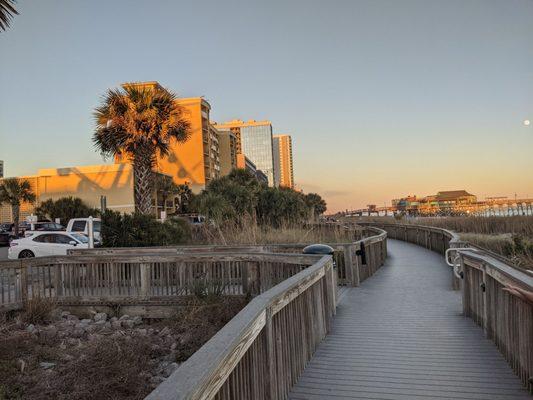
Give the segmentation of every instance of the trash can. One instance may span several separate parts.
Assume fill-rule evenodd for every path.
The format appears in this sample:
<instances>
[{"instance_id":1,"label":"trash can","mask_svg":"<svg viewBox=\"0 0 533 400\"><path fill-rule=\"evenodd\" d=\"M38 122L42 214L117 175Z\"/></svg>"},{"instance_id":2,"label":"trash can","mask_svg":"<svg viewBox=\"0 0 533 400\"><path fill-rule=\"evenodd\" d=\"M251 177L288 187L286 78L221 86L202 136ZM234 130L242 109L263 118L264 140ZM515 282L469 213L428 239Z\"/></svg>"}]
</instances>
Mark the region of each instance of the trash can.
<instances>
[{"instance_id":1,"label":"trash can","mask_svg":"<svg viewBox=\"0 0 533 400\"><path fill-rule=\"evenodd\" d=\"M323 244L313 244L307 246L303 249L303 253L306 254L328 255L331 255L333 259L333 267L336 268L335 258L333 257L334 253L334 249L331 246Z\"/></svg>"},{"instance_id":2,"label":"trash can","mask_svg":"<svg viewBox=\"0 0 533 400\"><path fill-rule=\"evenodd\" d=\"M332 255L332 257L334 253L334 249L330 246L323 244L313 244L307 246L303 249L303 253L306 254L313 254Z\"/></svg>"}]
</instances>

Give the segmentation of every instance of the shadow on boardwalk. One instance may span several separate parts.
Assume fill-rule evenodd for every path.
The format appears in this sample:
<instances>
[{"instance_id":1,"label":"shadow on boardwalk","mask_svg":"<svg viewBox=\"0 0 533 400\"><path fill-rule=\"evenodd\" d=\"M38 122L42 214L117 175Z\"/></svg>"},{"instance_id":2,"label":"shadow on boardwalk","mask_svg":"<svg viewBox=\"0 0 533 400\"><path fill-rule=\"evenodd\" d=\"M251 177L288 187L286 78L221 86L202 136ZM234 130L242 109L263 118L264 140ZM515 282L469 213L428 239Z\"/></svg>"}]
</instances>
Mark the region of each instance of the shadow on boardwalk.
<instances>
[{"instance_id":1,"label":"shadow on boardwalk","mask_svg":"<svg viewBox=\"0 0 533 400\"><path fill-rule=\"evenodd\" d=\"M321 345L290 394L290 399L526 399L532 399L492 342L486 339L482 330L472 320L462 317L460 293L450 290L451 273L441 256L419 246L389 239L389 257L384 267L359 287L344 290L334 322L332 332Z\"/></svg>"}]
</instances>

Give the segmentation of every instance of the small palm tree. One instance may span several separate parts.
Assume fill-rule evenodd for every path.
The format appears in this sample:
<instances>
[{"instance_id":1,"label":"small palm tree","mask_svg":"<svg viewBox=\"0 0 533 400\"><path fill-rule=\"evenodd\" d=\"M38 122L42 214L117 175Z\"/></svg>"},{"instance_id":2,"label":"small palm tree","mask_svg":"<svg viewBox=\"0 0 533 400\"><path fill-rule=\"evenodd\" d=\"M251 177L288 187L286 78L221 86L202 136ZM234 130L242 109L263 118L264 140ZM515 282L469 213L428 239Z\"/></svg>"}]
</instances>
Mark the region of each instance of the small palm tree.
<instances>
[{"instance_id":1,"label":"small palm tree","mask_svg":"<svg viewBox=\"0 0 533 400\"><path fill-rule=\"evenodd\" d=\"M179 185L178 186L177 197L179 204L178 209L178 213L183 213L185 212L185 208L189 203L192 197L192 191L188 184L181 184Z\"/></svg>"},{"instance_id":2,"label":"small palm tree","mask_svg":"<svg viewBox=\"0 0 533 400\"><path fill-rule=\"evenodd\" d=\"M104 156L111 156L128 159L133 164L134 174L134 199L136 211L147 214L151 213L152 195L152 171L158 156L168 155L170 147L172 141L183 142L187 141L190 135L188 122L182 117L182 109L176 102L176 95L158 85L147 87L132 85L125 85L123 89L109 90L104 97L102 105L96 108L94 114L97 126L92 140Z\"/></svg>"},{"instance_id":3,"label":"small palm tree","mask_svg":"<svg viewBox=\"0 0 533 400\"><path fill-rule=\"evenodd\" d=\"M177 195L179 191L179 187L174 182L170 176L162 175L158 175L156 181L156 185L157 195L162 199L163 205L163 210L166 215L167 207L167 200L175 195Z\"/></svg>"},{"instance_id":4,"label":"small palm tree","mask_svg":"<svg viewBox=\"0 0 533 400\"><path fill-rule=\"evenodd\" d=\"M12 0L0 0L0 29L5 31L10 25L11 20L14 15L18 15L17 10L13 7L16 1Z\"/></svg>"},{"instance_id":5,"label":"small palm tree","mask_svg":"<svg viewBox=\"0 0 533 400\"><path fill-rule=\"evenodd\" d=\"M36 200L36 196L32 189L29 181L25 179L20 180L16 178L5 178L0 184L0 204L6 203L11 206L12 218L14 225L14 230L15 236L18 236L19 230L19 215L21 203L26 202L32 203Z\"/></svg>"}]
</instances>

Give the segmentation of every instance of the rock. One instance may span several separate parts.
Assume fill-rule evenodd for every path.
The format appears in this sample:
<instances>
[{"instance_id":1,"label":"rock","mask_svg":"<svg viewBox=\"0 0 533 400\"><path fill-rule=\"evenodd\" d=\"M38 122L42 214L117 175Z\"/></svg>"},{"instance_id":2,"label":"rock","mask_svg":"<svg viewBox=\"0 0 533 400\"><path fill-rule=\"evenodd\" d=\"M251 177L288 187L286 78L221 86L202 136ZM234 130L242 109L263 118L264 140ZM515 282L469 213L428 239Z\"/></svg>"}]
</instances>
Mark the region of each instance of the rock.
<instances>
[{"instance_id":1,"label":"rock","mask_svg":"<svg viewBox=\"0 0 533 400\"><path fill-rule=\"evenodd\" d=\"M177 342L176 344L175 342L171 344L170 348L171 350L175 350L177 347Z\"/></svg>"},{"instance_id":2,"label":"rock","mask_svg":"<svg viewBox=\"0 0 533 400\"><path fill-rule=\"evenodd\" d=\"M151 383L156 386L163 382L166 378L162 376L154 376L150 378L150 383Z\"/></svg>"},{"instance_id":3,"label":"rock","mask_svg":"<svg viewBox=\"0 0 533 400\"><path fill-rule=\"evenodd\" d=\"M138 325L142 324L142 317L138 316L135 316L133 319L134 325Z\"/></svg>"},{"instance_id":4,"label":"rock","mask_svg":"<svg viewBox=\"0 0 533 400\"><path fill-rule=\"evenodd\" d=\"M80 338L84 336L85 334L85 329L78 327L72 331L71 336L73 338Z\"/></svg>"},{"instance_id":5,"label":"rock","mask_svg":"<svg viewBox=\"0 0 533 400\"><path fill-rule=\"evenodd\" d=\"M130 316L126 314L122 316L118 319L121 321L125 320L130 319Z\"/></svg>"},{"instance_id":6,"label":"rock","mask_svg":"<svg viewBox=\"0 0 533 400\"><path fill-rule=\"evenodd\" d=\"M41 368L45 369L49 369L55 367L56 364L55 363L47 362L40 362L39 364Z\"/></svg>"},{"instance_id":7,"label":"rock","mask_svg":"<svg viewBox=\"0 0 533 400\"><path fill-rule=\"evenodd\" d=\"M52 339L55 337L56 337L58 331L56 327L52 325L41 331L40 334L42 336L46 339Z\"/></svg>"},{"instance_id":8,"label":"rock","mask_svg":"<svg viewBox=\"0 0 533 400\"><path fill-rule=\"evenodd\" d=\"M147 330L145 329L137 329L137 333L142 336L148 335L147 334Z\"/></svg>"},{"instance_id":9,"label":"rock","mask_svg":"<svg viewBox=\"0 0 533 400\"><path fill-rule=\"evenodd\" d=\"M34 333L36 330L35 326L33 325L35 324L30 324L26 327L26 331L30 333Z\"/></svg>"},{"instance_id":10,"label":"rock","mask_svg":"<svg viewBox=\"0 0 533 400\"><path fill-rule=\"evenodd\" d=\"M76 346L80 344L80 340L76 338L71 338L67 339L68 346ZM83 334L85 333L84 331Z\"/></svg>"},{"instance_id":11,"label":"rock","mask_svg":"<svg viewBox=\"0 0 533 400\"><path fill-rule=\"evenodd\" d=\"M76 315L74 315L71 314L66 317L67 321L72 321L76 322L80 320L79 319Z\"/></svg>"},{"instance_id":12,"label":"rock","mask_svg":"<svg viewBox=\"0 0 533 400\"><path fill-rule=\"evenodd\" d=\"M107 319L107 314L105 313L96 313L93 318L95 322L106 321Z\"/></svg>"},{"instance_id":13,"label":"rock","mask_svg":"<svg viewBox=\"0 0 533 400\"><path fill-rule=\"evenodd\" d=\"M88 325L93 321L90 319L83 319L79 322L81 323L79 324Z\"/></svg>"},{"instance_id":14,"label":"rock","mask_svg":"<svg viewBox=\"0 0 533 400\"><path fill-rule=\"evenodd\" d=\"M97 326L102 327L106 325L107 321L104 319L105 320L100 320L96 321L93 325Z\"/></svg>"},{"instance_id":15,"label":"rock","mask_svg":"<svg viewBox=\"0 0 533 400\"><path fill-rule=\"evenodd\" d=\"M121 321L117 320L113 321L111 321L111 327L114 329L120 329L122 326Z\"/></svg>"},{"instance_id":16,"label":"rock","mask_svg":"<svg viewBox=\"0 0 533 400\"><path fill-rule=\"evenodd\" d=\"M126 328L130 328L130 329L134 327L135 325L134 321L130 319L125 319L121 321L120 321L122 326Z\"/></svg>"},{"instance_id":17,"label":"rock","mask_svg":"<svg viewBox=\"0 0 533 400\"><path fill-rule=\"evenodd\" d=\"M62 311L60 315L61 315L61 317L66 319L67 318L71 315L69 311Z\"/></svg>"},{"instance_id":18,"label":"rock","mask_svg":"<svg viewBox=\"0 0 533 400\"><path fill-rule=\"evenodd\" d=\"M170 376L178 367L179 366L177 363L173 362L166 366L163 371L163 375L166 377Z\"/></svg>"},{"instance_id":19,"label":"rock","mask_svg":"<svg viewBox=\"0 0 533 400\"><path fill-rule=\"evenodd\" d=\"M109 322L114 323L112 322L118 321L118 318L117 317L114 317L110 318Z\"/></svg>"}]
</instances>

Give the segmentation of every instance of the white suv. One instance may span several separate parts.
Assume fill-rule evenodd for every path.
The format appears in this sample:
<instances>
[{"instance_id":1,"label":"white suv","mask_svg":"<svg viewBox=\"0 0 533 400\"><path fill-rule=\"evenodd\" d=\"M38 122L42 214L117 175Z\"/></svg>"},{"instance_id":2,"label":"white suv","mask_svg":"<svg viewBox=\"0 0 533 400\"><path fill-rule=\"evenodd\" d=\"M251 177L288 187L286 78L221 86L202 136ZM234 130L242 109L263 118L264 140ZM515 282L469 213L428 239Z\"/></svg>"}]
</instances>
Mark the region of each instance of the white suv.
<instances>
[{"instance_id":1,"label":"white suv","mask_svg":"<svg viewBox=\"0 0 533 400\"><path fill-rule=\"evenodd\" d=\"M59 255L66 255L68 249L77 248L88 248L88 239L85 235L77 233L72 233L53 231L44 231L42 232L34 232L31 236L20 239L12 240L8 252L8 259L14 259L46 256Z\"/></svg>"}]
</instances>

